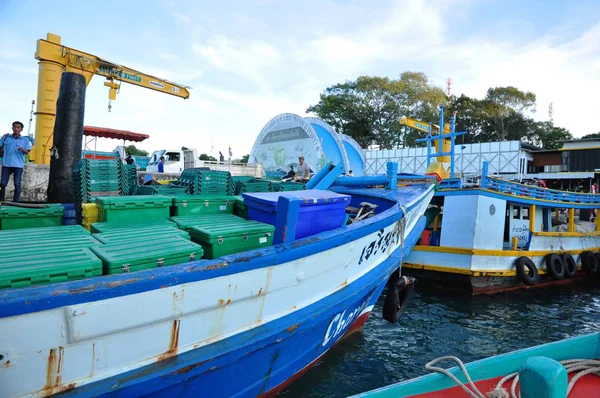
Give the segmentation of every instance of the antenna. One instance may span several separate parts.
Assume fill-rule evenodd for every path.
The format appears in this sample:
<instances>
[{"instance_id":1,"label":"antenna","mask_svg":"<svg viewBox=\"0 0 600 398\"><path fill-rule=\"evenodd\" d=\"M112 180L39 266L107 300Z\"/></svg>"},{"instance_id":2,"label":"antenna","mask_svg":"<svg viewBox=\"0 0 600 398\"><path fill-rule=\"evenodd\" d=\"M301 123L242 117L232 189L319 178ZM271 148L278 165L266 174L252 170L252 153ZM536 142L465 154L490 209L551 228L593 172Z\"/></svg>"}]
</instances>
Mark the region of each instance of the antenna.
<instances>
[{"instance_id":1,"label":"antenna","mask_svg":"<svg viewBox=\"0 0 600 398\"><path fill-rule=\"evenodd\" d=\"M447 96L450 97L451 95L451 90L452 80L453 79L449 78L447 80Z\"/></svg>"},{"instance_id":2,"label":"antenna","mask_svg":"<svg viewBox=\"0 0 600 398\"><path fill-rule=\"evenodd\" d=\"M553 122L553 104L554 103L550 102L548 108L548 115L550 122Z\"/></svg>"}]
</instances>

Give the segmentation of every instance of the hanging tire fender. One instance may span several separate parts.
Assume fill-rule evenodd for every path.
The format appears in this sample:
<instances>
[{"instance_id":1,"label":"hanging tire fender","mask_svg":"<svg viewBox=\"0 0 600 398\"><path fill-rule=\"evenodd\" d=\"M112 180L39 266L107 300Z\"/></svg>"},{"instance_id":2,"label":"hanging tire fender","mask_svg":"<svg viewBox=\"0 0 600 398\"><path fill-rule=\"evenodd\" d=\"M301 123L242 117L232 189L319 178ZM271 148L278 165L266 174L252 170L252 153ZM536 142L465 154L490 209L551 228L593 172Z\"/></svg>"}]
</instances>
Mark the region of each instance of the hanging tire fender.
<instances>
[{"instance_id":1,"label":"hanging tire fender","mask_svg":"<svg viewBox=\"0 0 600 398\"><path fill-rule=\"evenodd\" d=\"M577 270L577 264L575 260L571 254L569 253L563 253L561 257L562 257L564 268L565 273L565 277L570 278L572 278L576 276Z\"/></svg>"},{"instance_id":2,"label":"hanging tire fender","mask_svg":"<svg viewBox=\"0 0 600 398\"><path fill-rule=\"evenodd\" d=\"M389 282L395 279L393 285L388 284L388 288L383 307L382 315L384 319L391 323L397 323L400 317L404 312L411 296L414 290L416 280L414 278L405 276L399 276L397 271L395 271L396 276L392 275Z\"/></svg>"},{"instance_id":3,"label":"hanging tire fender","mask_svg":"<svg viewBox=\"0 0 600 398\"><path fill-rule=\"evenodd\" d=\"M565 267L562 259L559 255L555 253L550 254L546 255L545 260L546 269L548 273L553 279L557 280L561 280L565 278Z\"/></svg>"},{"instance_id":4,"label":"hanging tire fender","mask_svg":"<svg viewBox=\"0 0 600 398\"><path fill-rule=\"evenodd\" d=\"M538 283L540 278L538 271L535 265L531 259L525 256L520 256L515 262L516 271L517 275L521 281L530 286L532 286Z\"/></svg>"},{"instance_id":5,"label":"hanging tire fender","mask_svg":"<svg viewBox=\"0 0 600 398\"><path fill-rule=\"evenodd\" d=\"M590 275L594 275L598 273L598 260L596 255L590 251L583 251L580 256L582 268L586 274Z\"/></svg>"}]
</instances>

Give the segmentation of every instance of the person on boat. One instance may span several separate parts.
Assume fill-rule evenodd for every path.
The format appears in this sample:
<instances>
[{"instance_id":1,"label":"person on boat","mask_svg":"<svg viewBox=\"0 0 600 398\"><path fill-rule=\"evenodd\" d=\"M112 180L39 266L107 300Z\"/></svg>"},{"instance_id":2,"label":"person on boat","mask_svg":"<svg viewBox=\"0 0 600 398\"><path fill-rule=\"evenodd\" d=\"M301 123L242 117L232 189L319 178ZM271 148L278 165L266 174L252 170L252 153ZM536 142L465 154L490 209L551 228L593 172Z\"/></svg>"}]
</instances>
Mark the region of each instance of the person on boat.
<instances>
[{"instance_id":1,"label":"person on boat","mask_svg":"<svg viewBox=\"0 0 600 398\"><path fill-rule=\"evenodd\" d=\"M12 125L13 134L6 134L0 138L0 156L3 156L0 186L0 201L5 201L5 190L10 178L11 174L13 175L14 191L13 202L20 202L22 176L25 162L25 156L32 150L31 142L26 138L21 136L24 124L16 120Z\"/></svg>"},{"instance_id":2,"label":"person on boat","mask_svg":"<svg viewBox=\"0 0 600 398\"><path fill-rule=\"evenodd\" d=\"M349 176L353 177L354 175L352 170L349 170L347 174L347 176Z\"/></svg>"},{"instance_id":3,"label":"person on boat","mask_svg":"<svg viewBox=\"0 0 600 398\"><path fill-rule=\"evenodd\" d=\"M125 159L126 164L129 165L135 164L135 160L130 153L127 153L127 155Z\"/></svg>"},{"instance_id":4,"label":"person on boat","mask_svg":"<svg viewBox=\"0 0 600 398\"><path fill-rule=\"evenodd\" d=\"M157 166L158 166L158 172L160 173L164 173L164 165L165 157L163 156L161 156L159 162Z\"/></svg>"},{"instance_id":5,"label":"person on boat","mask_svg":"<svg viewBox=\"0 0 600 398\"><path fill-rule=\"evenodd\" d=\"M297 171L294 180L297 181L309 180L310 178L310 169L309 165L305 162L304 156L300 156L299 159L299 163L297 167Z\"/></svg>"}]
</instances>

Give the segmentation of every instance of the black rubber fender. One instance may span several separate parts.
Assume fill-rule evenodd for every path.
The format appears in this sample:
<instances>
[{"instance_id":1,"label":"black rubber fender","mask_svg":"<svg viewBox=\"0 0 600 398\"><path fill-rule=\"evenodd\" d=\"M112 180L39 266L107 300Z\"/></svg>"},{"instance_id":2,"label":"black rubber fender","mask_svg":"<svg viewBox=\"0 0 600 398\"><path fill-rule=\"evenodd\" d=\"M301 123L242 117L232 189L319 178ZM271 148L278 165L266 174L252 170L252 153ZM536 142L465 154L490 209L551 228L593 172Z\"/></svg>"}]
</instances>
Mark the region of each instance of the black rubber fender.
<instances>
[{"instance_id":1,"label":"black rubber fender","mask_svg":"<svg viewBox=\"0 0 600 398\"><path fill-rule=\"evenodd\" d=\"M594 275L598 273L598 258L595 254L590 251L583 251L580 256L583 270L586 274L590 275Z\"/></svg>"},{"instance_id":2,"label":"black rubber fender","mask_svg":"<svg viewBox=\"0 0 600 398\"><path fill-rule=\"evenodd\" d=\"M540 278L538 271L535 265L532 260L525 256L520 256L515 262L516 271L518 278L526 284L531 286L537 284Z\"/></svg>"},{"instance_id":3,"label":"black rubber fender","mask_svg":"<svg viewBox=\"0 0 600 398\"><path fill-rule=\"evenodd\" d=\"M548 273L553 279L557 280L561 280L565 278L565 267L562 259L559 255L555 253L547 254L545 258L546 269Z\"/></svg>"},{"instance_id":4,"label":"black rubber fender","mask_svg":"<svg viewBox=\"0 0 600 398\"><path fill-rule=\"evenodd\" d=\"M411 296L414 290L415 282L415 278L404 276L399 276L396 270L388 282L388 288L383 307L382 315L384 319L391 323L397 323L400 317L404 312ZM390 283L395 279L395 283Z\"/></svg>"},{"instance_id":5,"label":"black rubber fender","mask_svg":"<svg viewBox=\"0 0 600 398\"><path fill-rule=\"evenodd\" d=\"M577 265L575 260L571 254L569 253L563 253L562 256L563 263L564 267L565 277L570 278L572 278L576 276L577 270Z\"/></svg>"}]
</instances>

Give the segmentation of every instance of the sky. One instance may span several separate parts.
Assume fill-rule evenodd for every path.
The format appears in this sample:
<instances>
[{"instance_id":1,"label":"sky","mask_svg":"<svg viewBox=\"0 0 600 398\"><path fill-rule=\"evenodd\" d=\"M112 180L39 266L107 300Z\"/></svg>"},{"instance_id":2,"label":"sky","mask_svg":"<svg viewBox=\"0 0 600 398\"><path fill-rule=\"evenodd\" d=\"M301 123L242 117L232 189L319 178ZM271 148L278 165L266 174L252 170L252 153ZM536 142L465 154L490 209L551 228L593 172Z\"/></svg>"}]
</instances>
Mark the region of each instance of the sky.
<instances>
[{"instance_id":1,"label":"sky","mask_svg":"<svg viewBox=\"0 0 600 398\"><path fill-rule=\"evenodd\" d=\"M249 153L261 129L277 114L289 112L305 116L307 107L316 103L326 87L365 75L397 77L404 71L423 71L435 85L445 88L447 78L453 78L452 94L482 98L489 87L510 85L537 94L536 120L549 120L548 107L552 102L554 124L568 129L575 137L600 131L596 100L600 89L600 1L526 0L335 0L241 0L237 1L169 0L80 2L76 1L0 0L0 132L10 132L11 122L21 120L29 128L31 101L37 97L37 61L34 57L36 41L51 32L60 36L65 46L84 51L149 74L192 87L187 100L123 83L116 101L108 113L108 91L99 75L93 78L86 91L85 125L128 130L149 135L150 139L135 145L150 152L159 149L197 148L198 153L226 154L230 146L235 159ZM119 142L100 138L98 150L112 150ZM30 132L35 131L35 115Z\"/></svg>"}]
</instances>

